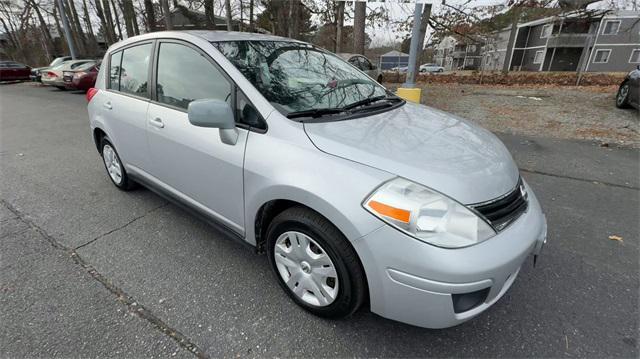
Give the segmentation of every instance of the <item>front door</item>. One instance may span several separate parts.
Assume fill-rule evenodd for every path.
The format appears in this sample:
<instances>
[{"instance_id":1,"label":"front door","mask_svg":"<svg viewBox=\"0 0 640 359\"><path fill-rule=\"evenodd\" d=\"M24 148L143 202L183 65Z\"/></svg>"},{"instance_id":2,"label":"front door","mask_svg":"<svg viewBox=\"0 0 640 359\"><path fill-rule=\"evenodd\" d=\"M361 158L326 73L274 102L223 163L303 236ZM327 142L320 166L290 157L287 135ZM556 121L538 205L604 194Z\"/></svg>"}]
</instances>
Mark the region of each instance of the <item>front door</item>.
<instances>
[{"instance_id":1,"label":"front door","mask_svg":"<svg viewBox=\"0 0 640 359\"><path fill-rule=\"evenodd\" d=\"M176 41L159 41L156 76L156 91L155 100L150 104L147 115L147 138L152 161L151 174L177 194L185 201L218 220L239 234L244 234L243 160L248 131L239 128L240 135L236 145L229 145L221 142L218 129L193 126L188 120L187 109L190 102L197 99L219 99L232 103L233 85L206 54L188 44Z\"/></svg>"}]
</instances>

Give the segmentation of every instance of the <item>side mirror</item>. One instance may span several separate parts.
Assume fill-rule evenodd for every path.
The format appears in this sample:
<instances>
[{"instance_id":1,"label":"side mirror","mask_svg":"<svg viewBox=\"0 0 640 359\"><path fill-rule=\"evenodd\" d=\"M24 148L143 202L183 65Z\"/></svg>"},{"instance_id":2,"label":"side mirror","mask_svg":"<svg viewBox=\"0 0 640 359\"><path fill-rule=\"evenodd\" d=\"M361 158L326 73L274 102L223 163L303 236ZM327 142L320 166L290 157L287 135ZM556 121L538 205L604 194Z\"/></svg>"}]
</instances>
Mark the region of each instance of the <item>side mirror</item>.
<instances>
[{"instance_id":1,"label":"side mirror","mask_svg":"<svg viewBox=\"0 0 640 359\"><path fill-rule=\"evenodd\" d=\"M213 128L219 128L220 136L222 142L231 145L236 145L238 138L238 131L236 127L234 115L232 108L227 102L216 99L203 99L192 101L188 106L188 116L189 122L195 126Z\"/></svg>"}]
</instances>

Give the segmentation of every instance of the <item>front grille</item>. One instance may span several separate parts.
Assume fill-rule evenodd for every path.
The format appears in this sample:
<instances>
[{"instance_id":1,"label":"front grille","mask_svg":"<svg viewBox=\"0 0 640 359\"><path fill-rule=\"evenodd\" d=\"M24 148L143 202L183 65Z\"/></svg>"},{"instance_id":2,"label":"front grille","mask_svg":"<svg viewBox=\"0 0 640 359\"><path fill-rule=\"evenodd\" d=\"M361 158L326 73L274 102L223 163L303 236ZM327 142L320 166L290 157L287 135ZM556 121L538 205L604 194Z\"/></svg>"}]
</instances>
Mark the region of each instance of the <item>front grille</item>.
<instances>
[{"instance_id":1,"label":"front grille","mask_svg":"<svg viewBox=\"0 0 640 359\"><path fill-rule=\"evenodd\" d=\"M512 191L505 195L494 200L472 205L470 206L483 216L494 228L496 231L500 232L517 219L526 211L528 205L527 194L521 178L519 179L518 184Z\"/></svg>"}]
</instances>

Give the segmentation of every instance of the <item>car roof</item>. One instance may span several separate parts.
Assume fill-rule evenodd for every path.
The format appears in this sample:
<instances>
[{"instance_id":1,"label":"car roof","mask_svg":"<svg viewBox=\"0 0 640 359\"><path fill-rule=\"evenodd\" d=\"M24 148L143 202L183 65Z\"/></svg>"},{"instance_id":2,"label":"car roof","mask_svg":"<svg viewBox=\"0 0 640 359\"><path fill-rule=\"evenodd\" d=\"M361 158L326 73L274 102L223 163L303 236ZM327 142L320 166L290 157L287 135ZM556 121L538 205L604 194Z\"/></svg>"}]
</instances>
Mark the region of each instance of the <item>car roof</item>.
<instances>
[{"instance_id":1,"label":"car roof","mask_svg":"<svg viewBox=\"0 0 640 359\"><path fill-rule=\"evenodd\" d=\"M265 34L244 32L224 31L202 30L189 30L187 31L181 31L181 32L200 37L210 42L219 41L291 41L300 42L300 41L293 39L273 35Z\"/></svg>"}]
</instances>

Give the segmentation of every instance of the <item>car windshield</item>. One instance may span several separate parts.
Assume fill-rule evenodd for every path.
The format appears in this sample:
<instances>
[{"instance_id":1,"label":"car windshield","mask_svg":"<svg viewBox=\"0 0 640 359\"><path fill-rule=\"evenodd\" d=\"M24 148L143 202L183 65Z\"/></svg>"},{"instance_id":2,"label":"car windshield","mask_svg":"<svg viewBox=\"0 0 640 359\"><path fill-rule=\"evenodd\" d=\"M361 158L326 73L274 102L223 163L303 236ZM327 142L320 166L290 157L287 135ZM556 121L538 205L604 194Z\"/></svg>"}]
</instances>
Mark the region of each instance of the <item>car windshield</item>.
<instances>
[{"instance_id":1,"label":"car windshield","mask_svg":"<svg viewBox=\"0 0 640 359\"><path fill-rule=\"evenodd\" d=\"M348 108L373 98L381 98L387 96L387 91L372 79L335 55L307 44L290 41L226 41L213 43L219 51L236 66L251 83L281 112L286 115L311 111L318 113L330 113L326 110Z\"/></svg>"}]
</instances>

